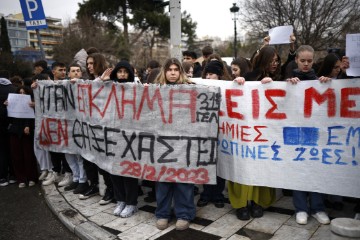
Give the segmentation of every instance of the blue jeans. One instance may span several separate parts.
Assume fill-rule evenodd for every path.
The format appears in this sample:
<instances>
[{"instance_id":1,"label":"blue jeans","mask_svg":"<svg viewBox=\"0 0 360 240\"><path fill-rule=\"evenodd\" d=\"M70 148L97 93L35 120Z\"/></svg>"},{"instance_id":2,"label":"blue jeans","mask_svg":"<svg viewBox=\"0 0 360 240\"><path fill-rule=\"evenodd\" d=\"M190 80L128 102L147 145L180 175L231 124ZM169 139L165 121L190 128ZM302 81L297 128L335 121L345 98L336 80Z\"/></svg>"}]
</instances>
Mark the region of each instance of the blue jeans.
<instances>
[{"instance_id":1,"label":"blue jeans","mask_svg":"<svg viewBox=\"0 0 360 240\"><path fill-rule=\"evenodd\" d=\"M68 164L73 174L73 181L76 182L83 183L87 182L87 177L84 168L83 164L83 160L80 156L80 155L75 154L71 154L65 153L65 157Z\"/></svg>"},{"instance_id":2,"label":"blue jeans","mask_svg":"<svg viewBox=\"0 0 360 240\"><path fill-rule=\"evenodd\" d=\"M325 208L323 200L323 194L314 192L310 192L298 191L294 190L293 193L293 203L297 212L303 211L309 213L307 214L312 214L326 210L325 209ZM307 199L309 195L310 206L310 210L309 208Z\"/></svg>"},{"instance_id":3,"label":"blue jeans","mask_svg":"<svg viewBox=\"0 0 360 240\"><path fill-rule=\"evenodd\" d=\"M222 178L217 176L217 184L215 185L204 184L203 187L204 190L203 191L200 195L200 199L204 199L203 200L216 202L217 201L224 201L224 197L223 192L225 188L225 179Z\"/></svg>"},{"instance_id":4,"label":"blue jeans","mask_svg":"<svg viewBox=\"0 0 360 240\"><path fill-rule=\"evenodd\" d=\"M176 218L185 220L190 221L194 219L196 212L196 208L194 202L194 184L180 183L156 182L156 192L157 208L155 214L157 219L170 219L171 211L171 206L173 198L174 200L174 210Z\"/></svg>"}]
</instances>

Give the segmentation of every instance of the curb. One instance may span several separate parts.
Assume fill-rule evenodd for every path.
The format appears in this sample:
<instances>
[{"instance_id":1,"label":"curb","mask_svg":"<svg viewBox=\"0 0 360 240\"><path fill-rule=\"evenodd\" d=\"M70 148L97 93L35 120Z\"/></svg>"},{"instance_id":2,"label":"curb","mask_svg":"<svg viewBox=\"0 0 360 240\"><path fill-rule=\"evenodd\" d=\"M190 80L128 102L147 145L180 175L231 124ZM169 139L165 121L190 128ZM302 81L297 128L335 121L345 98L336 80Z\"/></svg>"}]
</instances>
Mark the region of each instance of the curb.
<instances>
[{"instance_id":1,"label":"curb","mask_svg":"<svg viewBox=\"0 0 360 240\"><path fill-rule=\"evenodd\" d=\"M76 209L72 207L69 203L58 190L54 184L49 186L41 186L42 191L46 202L49 208L68 229L77 236L83 240L103 240L101 239L111 240L118 239L117 236L112 234L100 227L96 224L89 220L85 217Z\"/></svg>"}]
</instances>

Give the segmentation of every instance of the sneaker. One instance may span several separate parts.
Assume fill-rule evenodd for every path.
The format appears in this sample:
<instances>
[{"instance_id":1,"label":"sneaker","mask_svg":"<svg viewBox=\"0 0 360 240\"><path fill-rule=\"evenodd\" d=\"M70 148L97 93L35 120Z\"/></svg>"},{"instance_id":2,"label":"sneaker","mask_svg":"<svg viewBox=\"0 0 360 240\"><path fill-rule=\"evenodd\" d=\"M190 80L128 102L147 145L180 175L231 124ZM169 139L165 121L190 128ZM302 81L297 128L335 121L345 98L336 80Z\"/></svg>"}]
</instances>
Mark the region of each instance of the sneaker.
<instances>
[{"instance_id":1,"label":"sneaker","mask_svg":"<svg viewBox=\"0 0 360 240\"><path fill-rule=\"evenodd\" d=\"M68 186L73 182L72 178L72 174L67 172L66 172L64 177L63 178L58 184L59 187Z\"/></svg>"},{"instance_id":2,"label":"sneaker","mask_svg":"<svg viewBox=\"0 0 360 240\"><path fill-rule=\"evenodd\" d=\"M308 214L306 212L302 211L301 212L297 212L296 215L296 222L299 224L303 225L307 224Z\"/></svg>"},{"instance_id":3,"label":"sneaker","mask_svg":"<svg viewBox=\"0 0 360 240\"><path fill-rule=\"evenodd\" d=\"M125 218L131 217L133 215L138 211L138 207L135 205L126 205L122 212L121 211L120 217Z\"/></svg>"},{"instance_id":4,"label":"sneaker","mask_svg":"<svg viewBox=\"0 0 360 240\"><path fill-rule=\"evenodd\" d=\"M0 186L2 187L10 185L9 184L9 182L5 179L0 179Z\"/></svg>"},{"instance_id":5,"label":"sneaker","mask_svg":"<svg viewBox=\"0 0 360 240\"><path fill-rule=\"evenodd\" d=\"M28 186L30 187L35 186L36 183L33 181L29 181Z\"/></svg>"},{"instance_id":6,"label":"sneaker","mask_svg":"<svg viewBox=\"0 0 360 240\"><path fill-rule=\"evenodd\" d=\"M83 183L79 183L75 190L72 192L75 194L84 194L89 188L89 186L87 182Z\"/></svg>"},{"instance_id":7,"label":"sneaker","mask_svg":"<svg viewBox=\"0 0 360 240\"><path fill-rule=\"evenodd\" d=\"M73 182L69 185L65 186L64 190L67 191L75 190L79 184L78 182Z\"/></svg>"},{"instance_id":8,"label":"sneaker","mask_svg":"<svg viewBox=\"0 0 360 240\"><path fill-rule=\"evenodd\" d=\"M99 194L99 190L97 186L95 185L91 185L93 186L90 186L86 192L82 194L79 195L79 199L83 200L87 199L91 197Z\"/></svg>"},{"instance_id":9,"label":"sneaker","mask_svg":"<svg viewBox=\"0 0 360 240\"><path fill-rule=\"evenodd\" d=\"M236 215L239 220L245 221L250 220L250 213L248 207L241 207L243 208L236 209Z\"/></svg>"},{"instance_id":10,"label":"sneaker","mask_svg":"<svg viewBox=\"0 0 360 240\"><path fill-rule=\"evenodd\" d=\"M210 202L206 200L200 198L197 203L198 208L199 207L203 207L205 206Z\"/></svg>"},{"instance_id":11,"label":"sneaker","mask_svg":"<svg viewBox=\"0 0 360 240\"><path fill-rule=\"evenodd\" d=\"M47 177L48 173L48 172L49 171L45 170L41 172L41 174L38 179L41 181L45 179Z\"/></svg>"},{"instance_id":12,"label":"sneaker","mask_svg":"<svg viewBox=\"0 0 360 240\"><path fill-rule=\"evenodd\" d=\"M158 219L156 222L156 226L159 230L163 230L167 228L168 226L168 219Z\"/></svg>"},{"instance_id":13,"label":"sneaker","mask_svg":"<svg viewBox=\"0 0 360 240\"><path fill-rule=\"evenodd\" d=\"M55 173L53 172L49 172L47 176L43 182L42 183L43 186L47 186L53 184L55 181Z\"/></svg>"},{"instance_id":14,"label":"sneaker","mask_svg":"<svg viewBox=\"0 0 360 240\"><path fill-rule=\"evenodd\" d=\"M26 184L24 183L19 183L18 187L21 188L25 188L26 186Z\"/></svg>"},{"instance_id":15,"label":"sneaker","mask_svg":"<svg viewBox=\"0 0 360 240\"><path fill-rule=\"evenodd\" d=\"M111 189L107 188L103 197L99 202L100 205L105 205L109 203L113 200L113 191Z\"/></svg>"},{"instance_id":16,"label":"sneaker","mask_svg":"<svg viewBox=\"0 0 360 240\"><path fill-rule=\"evenodd\" d=\"M330 220L328 216L325 212L318 212L316 213L311 215L320 223L323 224L329 224L330 222Z\"/></svg>"},{"instance_id":17,"label":"sneaker","mask_svg":"<svg viewBox=\"0 0 360 240\"><path fill-rule=\"evenodd\" d=\"M250 213L251 211L251 216L254 218L259 218L263 216L263 208L259 205L254 202L252 202L251 210Z\"/></svg>"},{"instance_id":18,"label":"sneaker","mask_svg":"<svg viewBox=\"0 0 360 240\"><path fill-rule=\"evenodd\" d=\"M218 208L223 208L225 205L223 200L218 200L214 202L215 207Z\"/></svg>"},{"instance_id":19,"label":"sneaker","mask_svg":"<svg viewBox=\"0 0 360 240\"><path fill-rule=\"evenodd\" d=\"M12 184L16 183L17 181L15 177L14 176L10 176L9 179L9 183Z\"/></svg>"},{"instance_id":20,"label":"sneaker","mask_svg":"<svg viewBox=\"0 0 360 240\"><path fill-rule=\"evenodd\" d=\"M116 216L120 216L121 213L124 209L126 205L126 203L124 202L118 201L114 211L113 214Z\"/></svg>"},{"instance_id":21,"label":"sneaker","mask_svg":"<svg viewBox=\"0 0 360 240\"><path fill-rule=\"evenodd\" d=\"M55 172L54 171L54 175L55 177L54 182L58 183L62 181L63 177L62 174Z\"/></svg>"},{"instance_id":22,"label":"sneaker","mask_svg":"<svg viewBox=\"0 0 360 240\"><path fill-rule=\"evenodd\" d=\"M190 222L186 220L180 219L179 218L176 222L176 230L184 230L189 228Z\"/></svg>"}]
</instances>

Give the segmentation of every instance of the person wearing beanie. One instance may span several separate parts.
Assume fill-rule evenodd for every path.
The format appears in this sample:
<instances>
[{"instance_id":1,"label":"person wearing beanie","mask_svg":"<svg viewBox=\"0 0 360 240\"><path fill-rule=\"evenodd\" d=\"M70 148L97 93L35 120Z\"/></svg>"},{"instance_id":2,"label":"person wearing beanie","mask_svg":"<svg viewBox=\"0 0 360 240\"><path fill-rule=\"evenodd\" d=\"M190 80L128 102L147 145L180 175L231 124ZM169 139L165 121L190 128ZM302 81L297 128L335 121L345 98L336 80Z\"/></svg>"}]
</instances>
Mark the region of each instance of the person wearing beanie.
<instances>
[{"instance_id":1,"label":"person wearing beanie","mask_svg":"<svg viewBox=\"0 0 360 240\"><path fill-rule=\"evenodd\" d=\"M213 79L220 80L223 75L223 63L217 60L212 60L206 64L204 71L205 73L206 79Z\"/></svg>"}]
</instances>

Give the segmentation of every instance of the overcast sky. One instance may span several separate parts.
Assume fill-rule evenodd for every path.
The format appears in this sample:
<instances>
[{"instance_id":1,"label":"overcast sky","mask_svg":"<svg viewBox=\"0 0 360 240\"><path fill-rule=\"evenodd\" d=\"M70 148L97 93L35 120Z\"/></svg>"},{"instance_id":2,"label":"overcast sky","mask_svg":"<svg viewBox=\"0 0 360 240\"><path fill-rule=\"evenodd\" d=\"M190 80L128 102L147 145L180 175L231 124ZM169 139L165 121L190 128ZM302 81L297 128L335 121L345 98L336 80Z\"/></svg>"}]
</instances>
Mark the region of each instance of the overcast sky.
<instances>
[{"instance_id":1,"label":"overcast sky","mask_svg":"<svg viewBox=\"0 0 360 240\"><path fill-rule=\"evenodd\" d=\"M233 37L234 29L234 24L232 19L232 15L229 10L232 6L234 0L181 0L181 10L190 13L193 20L197 22L197 32L198 37L211 36L218 36L224 40L230 37ZM81 0L42 0L43 5L46 16L48 16L62 19L64 23L76 17L76 13L78 9L78 2L84 2ZM21 12L21 9L19 0L0 0L0 13L7 15L13 13L17 13ZM239 24L238 29L239 31Z\"/></svg>"}]
</instances>

